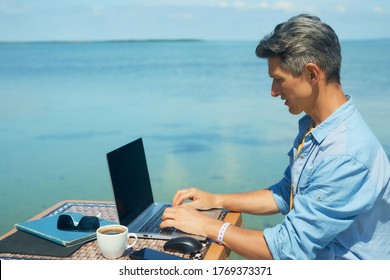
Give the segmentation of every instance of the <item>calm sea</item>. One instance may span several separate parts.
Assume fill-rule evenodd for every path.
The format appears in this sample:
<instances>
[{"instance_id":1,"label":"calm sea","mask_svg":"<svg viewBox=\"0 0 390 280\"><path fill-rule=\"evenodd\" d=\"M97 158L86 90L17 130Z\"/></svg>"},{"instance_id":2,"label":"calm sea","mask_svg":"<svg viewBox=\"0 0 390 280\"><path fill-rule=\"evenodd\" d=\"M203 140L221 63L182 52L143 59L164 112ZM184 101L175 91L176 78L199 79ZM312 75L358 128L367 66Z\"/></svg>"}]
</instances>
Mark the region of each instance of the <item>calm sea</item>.
<instances>
[{"instance_id":1,"label":"calm sea","mask_svg":"<svg viewBox=\"0 0 390 280\"><path fill-rule=\"evenodd\" d=\"M271 81L268 77L266 61L258 59L254 53L257 42L172 41L168 42L34 43L0 44L0 186L1 204L0 235L10 230L14 223L24 221L59 201L69 199L113 200L106 158L106 153L139 137L143 136L155 200L170 200L178 189L195 186L211 192L240 192L264 188L280 179L288 162L287 153L295 136L299 116L291 116L282 102L270 96ZM389 103L390 99L390 55L390 40L372 41L342 41L343 62L342 81L345 92L351 95L363 115L390 155ZM260 217L244 215L245 227L261 229L279 222L282 216Z\"/></svg>"}]
</instances>

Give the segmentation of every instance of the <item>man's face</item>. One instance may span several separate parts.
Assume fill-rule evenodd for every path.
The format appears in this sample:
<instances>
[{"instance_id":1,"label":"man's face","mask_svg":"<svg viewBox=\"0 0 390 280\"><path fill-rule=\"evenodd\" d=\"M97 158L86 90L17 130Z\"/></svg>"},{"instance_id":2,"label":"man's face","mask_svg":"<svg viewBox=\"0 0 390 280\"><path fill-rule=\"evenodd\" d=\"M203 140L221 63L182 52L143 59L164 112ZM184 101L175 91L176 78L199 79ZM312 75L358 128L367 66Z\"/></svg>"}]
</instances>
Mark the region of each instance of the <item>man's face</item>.
<instances>
[{"instance_id":1,"label":"man's face","mask_svg":"<svg viewBox=\"0 0 390 280\"><path fill-rule=\"evenodd\" d=\"M272 83L271 94L274 98L280 96L282 100L285 100L285 105L289 107L289 112L293 114L299 114L303 112L308 113L312 107L312 88L310 82L310 76L307 71L304 70L300 76L295 77L289 72L281 68L280 63L280 57L270 57L268 60L268 68L270 77L273 79Z\"/></svg>"}]
</instances>

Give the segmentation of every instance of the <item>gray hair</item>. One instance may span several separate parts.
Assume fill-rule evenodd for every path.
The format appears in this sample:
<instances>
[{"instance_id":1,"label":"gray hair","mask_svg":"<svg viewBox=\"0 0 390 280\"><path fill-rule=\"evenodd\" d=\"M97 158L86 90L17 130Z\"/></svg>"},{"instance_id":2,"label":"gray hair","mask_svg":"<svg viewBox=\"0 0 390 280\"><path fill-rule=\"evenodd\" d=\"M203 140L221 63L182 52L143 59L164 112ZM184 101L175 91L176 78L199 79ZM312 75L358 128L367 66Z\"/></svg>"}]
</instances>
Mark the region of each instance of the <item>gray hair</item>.
<instances>
[{"instance_id":1,"label":"gray hair","mask_svg":"<svg viewBox=\"0 0 390 280\"><path fill-rule=\"evenodd\" d=\"M278 57L281 59L281 67L285 70L291 72L293 76L299 76L302 72L306 64L313 63L317 64L320 69L324 71L327 81L335 81L340 84L341 53L341 49L338 38L334 30L328 25L320 20L318 17L305 14L302 14L291 18L286 22L278 24L275 28L273 32L263 38L260 42L256 49L256 55L261 58Z\"/></svg>"}]
</instances>

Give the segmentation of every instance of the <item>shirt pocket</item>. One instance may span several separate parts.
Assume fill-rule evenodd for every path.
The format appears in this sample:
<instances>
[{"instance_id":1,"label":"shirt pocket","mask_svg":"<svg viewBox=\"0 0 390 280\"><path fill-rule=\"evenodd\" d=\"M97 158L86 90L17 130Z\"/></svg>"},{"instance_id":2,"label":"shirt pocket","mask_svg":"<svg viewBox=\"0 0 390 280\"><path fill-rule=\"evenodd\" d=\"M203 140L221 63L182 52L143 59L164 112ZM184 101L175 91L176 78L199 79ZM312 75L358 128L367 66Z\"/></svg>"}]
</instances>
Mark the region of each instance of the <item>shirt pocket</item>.
<instances>
[{"instance_id":1,"label":"shirt pocket","mask_svg":"<svg viewBox=\"0 0 390 280\"><path fill-rule=\"evenodd\" d=\"M301 194L305 194L305 192L310 185L310 179L312 174L310 170L309 170L303 169L305 170L302 170L298 183L297 193Z\"/></svg>"},{"instance_id":2,"label":"shirt pocket","mask_svg":"<svg viewBox=\"0 0 390 280\"><path fill-rule=\"evenodd\" d=\"M322 190L323 189L316 188L318 187L311 186L312 184L311 180L312 174L311 170L303 170L302 173L299 183L298 182L297 194L309 197L314 201L318 203L323 204L326 200L326 196Z\"/></svg>"}]
</instances>

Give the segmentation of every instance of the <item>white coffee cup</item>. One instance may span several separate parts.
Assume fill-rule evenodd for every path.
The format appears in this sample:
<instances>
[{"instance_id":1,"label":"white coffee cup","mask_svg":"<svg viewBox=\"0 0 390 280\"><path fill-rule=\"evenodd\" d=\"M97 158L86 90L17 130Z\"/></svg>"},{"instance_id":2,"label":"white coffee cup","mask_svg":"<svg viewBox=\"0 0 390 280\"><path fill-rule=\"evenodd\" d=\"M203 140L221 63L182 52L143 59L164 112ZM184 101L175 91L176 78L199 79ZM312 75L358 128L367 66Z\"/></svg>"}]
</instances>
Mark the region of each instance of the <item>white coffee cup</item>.
<instances>
[{"instance_id":1,"label":"white coffee cup","mask_svg":"<svg viewBox=\"0 0 390 280\"><path fill-rule=\"evenodd\" d=\"M136 234L132 233L128 233L128 228L124 226L120 225L105 225L107 226L102 226L97 229L96 233L98 245L100 250L102 254L105 258L113 259L121 257L126 250L132 247L136 244L137 240ZM129 237L133 237L134 239L131 244L128 244Z\"/></svg>"}]
</instances>

